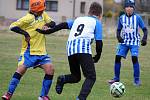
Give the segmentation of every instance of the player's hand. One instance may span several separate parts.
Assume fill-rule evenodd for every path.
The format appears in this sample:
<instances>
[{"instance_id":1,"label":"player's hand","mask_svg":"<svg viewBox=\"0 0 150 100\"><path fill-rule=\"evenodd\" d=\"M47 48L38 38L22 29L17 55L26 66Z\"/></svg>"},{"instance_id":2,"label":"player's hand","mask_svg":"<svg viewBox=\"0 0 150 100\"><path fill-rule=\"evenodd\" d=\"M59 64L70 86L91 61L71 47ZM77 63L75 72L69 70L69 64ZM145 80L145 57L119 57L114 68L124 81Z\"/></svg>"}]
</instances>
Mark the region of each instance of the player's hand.
<instances>
[{"instance_id":1,"label":"player's hand","mask_svg":"<svg viewBox=\"0 0 150 100\"><path fill-rule=\"evenodd\" d=\"M97 63L99 61L100 57L100 55L95 55L93 58L94 63Z\"/></svg>"},{"instance_id":2,"label":"player's hand","mask_svg":"<svg viewBox=\"0 0 150 100\"><path fill-rule=\"evenodd\" d=\"M146 40L142 39L141 44L142 46L146 46L147 42Z\"/></svg>"},{"instance_id":3,"label":"player's hand","mask_svg":"<svg viewBox=\"0 0 150 100\"><path fill-rule=\"evenodd\" d=\"M46 30L51 29L47 26L45 24L42 28L42 30Z\"/></svg>"},{"instance_id":4,"label":"player's hand","mask_svg":"<svg viewBox=\"0 0 150 100\"><path fill-rule=\"evenodd\" d=\"M119 43L124 43L124 39L123 41L122 37L118 36L120 37L117 37Z\"/></svg>"},{"instance_id":5,"label":"player's hand","mask_svg":"<svg viewBox=\"0 0 150 100\"><path fill-rule=\"evenodd\" d=\"M46 31L41 29L36 29L36 31L40 33L44 33Z\"/></svg>"},{"instance_id":6,"label":"player's hand","mask_svg":"<svg viewBox=\"0 0 150 100\"><path fill-rule=\"evenodd\" d=\"M31 39L29 34L25 34L25 40L26 42L30 42L30 38Z\"/></svg>"}]
</instances>

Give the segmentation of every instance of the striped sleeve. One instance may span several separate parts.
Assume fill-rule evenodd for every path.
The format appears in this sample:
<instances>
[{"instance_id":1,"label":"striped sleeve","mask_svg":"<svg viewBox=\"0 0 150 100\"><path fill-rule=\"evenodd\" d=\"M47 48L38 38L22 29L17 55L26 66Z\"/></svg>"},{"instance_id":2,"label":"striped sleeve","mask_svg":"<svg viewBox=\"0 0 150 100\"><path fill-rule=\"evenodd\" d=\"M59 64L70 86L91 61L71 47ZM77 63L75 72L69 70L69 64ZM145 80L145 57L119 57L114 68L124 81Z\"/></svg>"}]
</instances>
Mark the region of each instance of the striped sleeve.
<instances>
[{"instance_id":1,"label":"striped sleeve","mask_svg":"<svg viewBox=\"0 0 150 100\"><path fill-rule=\"evenodd\" d=\"M137 15L137 16L139 23L140 28L143 28L141 29L145 28L144 22L143 21L141 17L142 16Z\"/></svg>"},{"instance_id":2,"label":"striped sleeve","mask_svg":"<svg viewBox=\"0 0 150 100\"><path fill-rule=\"evenodd\" d=\"M122 19L122 16L119 17L119 18L117 30L121 30L123 26L121 23Z\"/></svg>"}]
</instances>

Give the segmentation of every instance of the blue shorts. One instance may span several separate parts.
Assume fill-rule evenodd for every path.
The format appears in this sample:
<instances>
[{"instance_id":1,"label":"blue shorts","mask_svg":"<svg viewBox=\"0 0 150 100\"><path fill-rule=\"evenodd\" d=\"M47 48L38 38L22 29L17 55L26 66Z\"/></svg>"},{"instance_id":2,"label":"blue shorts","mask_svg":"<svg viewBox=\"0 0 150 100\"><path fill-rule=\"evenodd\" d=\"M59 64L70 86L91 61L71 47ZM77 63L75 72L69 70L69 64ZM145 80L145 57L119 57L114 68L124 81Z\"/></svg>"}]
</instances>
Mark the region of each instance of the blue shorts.
<instances>
[{"instance_id":1,"label":"blue shorts","mask_svg":"<svg viewBox=\"0 0 150 100\"><path fill-rule=\"evenodd\" d=\"M116 56L117 55L119 55L125 58L126 58L128 52L130 49L131 56L137 56L138 58L139 52L139 46L135 45L129 45L119 44L117 48Z\"/></svg>"},{"instance_id":2,"label":"blue shorts","mask_svg":"<svg viewBox=\"0 0 150 100\"><path fill-rule=\"evenodd\" d=\"M33 67L40 64L41 65L48 64L46 63L51 63L50 57L47 55L30 55L29 53L25 53L23 56L22 54L18 60L18 66L21 65L25 65L26 69L27 68Z\"/></svg>"}]
</instances>

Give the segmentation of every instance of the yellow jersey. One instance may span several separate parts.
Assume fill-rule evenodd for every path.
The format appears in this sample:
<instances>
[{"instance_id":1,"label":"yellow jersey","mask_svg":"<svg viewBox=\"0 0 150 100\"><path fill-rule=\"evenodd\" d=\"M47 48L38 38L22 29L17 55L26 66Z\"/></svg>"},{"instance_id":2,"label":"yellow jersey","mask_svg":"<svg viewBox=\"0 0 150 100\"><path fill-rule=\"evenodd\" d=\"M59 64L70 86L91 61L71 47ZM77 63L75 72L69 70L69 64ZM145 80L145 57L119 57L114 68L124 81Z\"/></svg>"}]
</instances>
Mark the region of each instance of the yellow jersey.
<instances>
[{"instance_id":1,"label":"yellow jersey","mask_svg":"<svg viewBox=\"0 0 150 100\"><path fill-rule=\"evenodd\" d=\"M27 13L27 15L26 15L15 22L14 22L10 25L10 29L11 28L16 26L19 27L27 32L28 32L29 36L30 34L30 38L31 38L29 43L28 44L25 40L25 38L23 35L22 43L21 54L24 54L28 48L30 52L30 55L45 55L47 54L45 45L46 43L45 35L43 34L38 33L36 30L37 28L42 29L42 28L46 23L50 23L52 20L48 15L46 12L42 12L44 13L40 16L35 18L35 16L33 14Z\"/></svg>"}]
</instances>

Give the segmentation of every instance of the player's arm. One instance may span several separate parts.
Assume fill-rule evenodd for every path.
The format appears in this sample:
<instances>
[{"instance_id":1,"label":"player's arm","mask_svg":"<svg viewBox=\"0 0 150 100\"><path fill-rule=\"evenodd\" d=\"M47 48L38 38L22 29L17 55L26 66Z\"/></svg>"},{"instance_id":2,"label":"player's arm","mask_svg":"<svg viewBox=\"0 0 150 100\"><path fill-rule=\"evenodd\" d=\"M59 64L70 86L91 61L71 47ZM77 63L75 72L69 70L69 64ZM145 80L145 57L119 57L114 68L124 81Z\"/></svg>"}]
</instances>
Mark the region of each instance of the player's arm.
<instances>
[{"instance_id":1,"label":"player's arm","mask_svg":"<svg viewBox=\"0 0 150 100\"><path fill-rule=\"evenodd\" d=\"M20 28L21 27L15 26L15 27L11 27L10 30L17 33L24 35L25 37L30 35L25 31Z\"/></svg>"},{"instance_id":2,"label":"player's arm","mask_svg":"<svg viewBox=\"0 0 150 100\"><path fill-rule=\"evenodd\" d=\"M55 27L56 23L53 21L50 22L45 24L44 26L46 26L50 28L51 28Z\"/></svg>"},{"instance_id":3,"label":"player's arm","mask_svg":"<svg viewBox=\"0 0 150 100\"><path fill-rule=\"evenodd\" d=\"M96 41L96 54L93 58L94 63L97 63L99 60L101 56L103 46L102 35L102 25L98 20L96 24L94 36Z\"/></svg>"},{"instance_id":4,"label":"player's arm","mask_svg":"<svg viewBox=\"0 0 150 100\"><path fill-rule=\"evenodd\" d=\"M59 24L54 26L53 28L46 30L36 29L36 31L38 31L40 33L45 34L49 34L53 33L62 29L71 29L71 28L73 24L73 20L68 20L70 21L59 23Z\"/></svg>"},{"instance_id":5,"label":"player's arm","mask_svg":"<svg viewBox=\"0 0 150 100\"><path fill-rule=\"evenodd\" d=\"M42 28L42 30L47 30L51 28L54 28L56 24L54 21L52 21L50 22L45 24Z\"/></svg>"},{"instance_id":6,"label":"player's arm","mask_svg":"<svg viewBox=\"0 0 150 100\"><path fill-rule=\"evenodd\" d=\"M59 24L54 26L54 27L47 30L36 29L37 32L44 34L49 34L53 33L62 29L69 29L67 22L63 22Z\"/></svg>"},{"instance_id":7,"label":"player's arm","mask_svg":"<svg viewBox=\"0 0 150 100\"><path fill-rule=\"evenodd\" d=\"M144 23L141 17L139 15L138 17L139 21L139 25L141 28L144 34L142 40L141 41L141 45L144 46L147 44L148 31L145 25L144 24Z\"/></svg>"},{"instance_id":8,"label":"player's arm","mask_svg":"<svg viewBox=\"0 0 150 100\"><path fill-rule=\"evenodd\" d=\"M121 36L121 32L123 25L122 27L121 20L119 20L118 25L117 31L116 34L117 39L119 43L123 43L124 41Z\"/></svg>"},{"instance_id":9,"label":"player's arm","mask_svg":"<svg viewBox=\"0 0 150 100\"><path fill-rule=\"evenodd\" d=\"M25 39L28 43L30 40L30 36L27 32L16 26L9 29L12 31L20 34L21 34L25 36Z\"/></svg>"},{"instance_id":10,"label":"player's arm","mask_svg":"<svg viewBox=\"0 0 150 100\"><path fill-rule=\"evenodd\" d=\"M52 28L57 24L51 19L53 18L50 18L48 14L45 12L43 12L43 14L46 24L43 26L48 28Z\"/></svg>"},{"instance_id":11,"label":"player's arm","mask_svg":"<svg viewBox=\"0 0 150 100\"><path fill-rule=\"evenodd\" d=\"M146 27L145 27L142 29L144 34L142 39L141 44L143 46L145 46L147 43L148 31Z\"/></svg>"},{"instance_id":12,"label":"player's arm","mask_svg":"<svg viewBox=\"0 0 150 100\"><path fill-rule=\"evenodd\" d=\"M103 45L103 41L101 40L96 40L96 55L93 57L94 63L97 63L101 56Z\"/></svg>"},{"instance_id":13,"label":"player's arm","mask_svg":"<svg viewBox=\"0 0 150 100\"><path fill-rule=\"evenodd\" d=\"M10 30L17 33L25 36L25 39L28 43L30 40L30 35L24 30L21 28L25 25L26 21L26 20L23 20L27 18L25 17L24 17L18 20L19 21L13 22L10 26ZM27 21L27 22L28 22L29 21Z\"/></svg>"}]
</instances>

